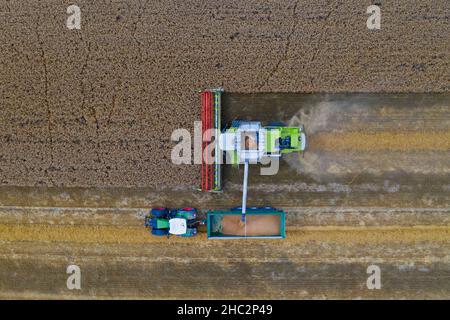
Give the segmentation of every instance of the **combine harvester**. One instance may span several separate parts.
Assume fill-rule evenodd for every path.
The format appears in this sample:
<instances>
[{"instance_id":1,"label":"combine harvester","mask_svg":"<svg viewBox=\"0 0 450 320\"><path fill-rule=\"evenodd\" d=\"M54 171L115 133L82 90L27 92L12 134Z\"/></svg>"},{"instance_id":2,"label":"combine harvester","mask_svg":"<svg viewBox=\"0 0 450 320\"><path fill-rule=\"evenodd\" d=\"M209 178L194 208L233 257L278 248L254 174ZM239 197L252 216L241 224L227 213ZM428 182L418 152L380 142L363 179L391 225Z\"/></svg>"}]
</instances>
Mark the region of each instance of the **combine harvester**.
<instances>
[{"instance_id":1,"label":"combine harvester","mask_svg":"<svg viewBox=\"0 0 450 320\"><path fill-rule=\"evenodd\" d=\"M228 210L208 210L206 217L208 239L227 238L285 238L285 215L283 211L268 207L252 207L247 209L247 196L249 164L256 164L261 163L263 158L277 161L284 154L304 151L306 147L306 138L303 127L289 127L281 123L270 123L264 127L261 122L257 121L234 120L229 127L222 127L221 118L221 97L223 92L222 88L205 90L201 93L202 109L202 137L201 190L207 192L222 192L222 164L230 164L234 166L244 165L244 170L242 200L242 206ZM247 224L247 216L261 216L266 215L279 216L278 234L266 235L262 234L250 235L246 233L237 235L225 234L215 224L220 223L225 218L235 217L239 214L246 231ZM180 227L174 223L173 229L177 232L170 232L172 224L165 223L167 232L151 232L165 234L180 234ZM153 219L149 216L146 220L146 226L156 225L149 220ZM186 225L194 222L187 220L183 222L178 218L179 223Z\"/></svg>"}]
</instances>

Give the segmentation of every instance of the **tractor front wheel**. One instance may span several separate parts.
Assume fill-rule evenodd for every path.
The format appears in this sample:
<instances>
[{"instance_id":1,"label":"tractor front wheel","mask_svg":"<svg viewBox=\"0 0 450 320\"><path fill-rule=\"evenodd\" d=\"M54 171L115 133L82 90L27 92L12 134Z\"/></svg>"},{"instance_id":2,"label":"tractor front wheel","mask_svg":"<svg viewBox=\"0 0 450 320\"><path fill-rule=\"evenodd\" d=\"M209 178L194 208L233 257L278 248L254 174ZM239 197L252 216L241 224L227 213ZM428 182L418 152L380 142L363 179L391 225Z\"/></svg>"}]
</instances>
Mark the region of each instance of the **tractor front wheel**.
<instances>
[{"instance_id":1,"label":"tractor front wheel","mask_svg":"<svg viewBox=\"0 0 450 320\"><path fill-rule=\"evenodd\" d=\"M152 235L159 236L164 236L169 234L169 229L152 229L151 232Z\"/></svg>"}]
</instances>

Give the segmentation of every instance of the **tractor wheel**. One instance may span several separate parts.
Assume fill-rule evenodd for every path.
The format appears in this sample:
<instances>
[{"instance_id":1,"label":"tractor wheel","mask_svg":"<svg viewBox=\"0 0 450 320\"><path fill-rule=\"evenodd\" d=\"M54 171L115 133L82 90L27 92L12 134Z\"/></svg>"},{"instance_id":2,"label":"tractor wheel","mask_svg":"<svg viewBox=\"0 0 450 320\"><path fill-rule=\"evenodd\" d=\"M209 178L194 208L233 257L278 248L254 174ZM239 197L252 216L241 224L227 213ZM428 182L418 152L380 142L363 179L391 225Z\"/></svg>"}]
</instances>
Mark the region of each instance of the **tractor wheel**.
<instances>
[{"instance_id":1,"label":"tractor wheel","mask_svg":"<svg viewBox=\"0 0 450 320\"><path fill-rule=\"evenodd\" d=\"M159 236L164 236L169 234L169 229L152 229L151 232L152 235Z\"/></svg>"},{"instance_id":2,"label":"tractor wheel","mask_svg":"<svg viewBox=\"0 0 450 320\"><path fill-rule=\"evenodd\" d=\"M160 208L155 208L151 209L151 213L154 217L159 218L164 218L168 216L169 210L168 209L163 207L158 207Z\"/></svg>"}]
</instances>

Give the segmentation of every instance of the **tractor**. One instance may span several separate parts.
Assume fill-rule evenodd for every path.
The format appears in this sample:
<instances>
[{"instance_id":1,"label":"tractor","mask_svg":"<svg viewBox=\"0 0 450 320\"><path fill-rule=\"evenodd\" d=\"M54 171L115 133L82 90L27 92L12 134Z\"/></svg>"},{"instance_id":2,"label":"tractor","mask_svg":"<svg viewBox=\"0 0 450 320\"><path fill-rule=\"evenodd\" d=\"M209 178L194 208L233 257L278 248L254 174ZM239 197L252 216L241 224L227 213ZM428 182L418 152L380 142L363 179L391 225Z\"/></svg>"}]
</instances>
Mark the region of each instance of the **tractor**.
<instances>
[{"instance_id":1,"label":"tractor","mask_svg":"<svg viewBox=\"0 0 450 320\"><path fill-rule=\"evenodd\" d=\"M224 152L226 153L226 164L238 165L243 163L244 169L242 204L242 221L245 223L249 164L262 163L262 159L271 159L280 158L285 154L295 152L303 152L306 148L306 135L303 126L291 127L279 122L273 122L265 126L259 121L234 120L229 127L223 127L221 121L221 102L222 88L204 90L201 94L202 106L202 136L205 140L202 145L202 155L204 155L211 139L211 131L215 132L214 145L214 163L208 163L202 156L202 171L201 190L209 192L220 192L222 188L221 177L222 179L221 168Z\"/></svg>"}]
</instances>

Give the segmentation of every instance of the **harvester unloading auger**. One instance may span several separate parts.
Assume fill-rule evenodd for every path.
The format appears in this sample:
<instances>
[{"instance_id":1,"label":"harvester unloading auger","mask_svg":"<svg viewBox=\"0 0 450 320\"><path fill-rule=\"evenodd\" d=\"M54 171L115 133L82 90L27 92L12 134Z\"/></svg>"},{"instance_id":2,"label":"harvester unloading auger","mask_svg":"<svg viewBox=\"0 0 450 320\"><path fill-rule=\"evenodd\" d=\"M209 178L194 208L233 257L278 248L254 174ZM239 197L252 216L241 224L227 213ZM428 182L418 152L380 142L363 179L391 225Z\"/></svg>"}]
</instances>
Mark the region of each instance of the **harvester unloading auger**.
<instances>
[{"instance_id":1,"label":"harvester unloading auger","mask_svg":"<svg viewBox=\"0 0 450 320\"><path fill-rule=\"evenodd\" d=\"M222 163L235 165L244 164L244 172L242 202L242 222L246 217L246 208L249 164L260 163L263 158L271 158L277 160L284 154L304 151L306 147L306 138L303 127L289 127L282 123L270 123L263 127L260 121L254 121L234 120L229 127L222 128L221 119L221 96L223 92L222 88L204 90L201 94L202 102L202 164L201 187L202 191L215 192L221 191L222 185L221 181L222 175L221 167ZM208 149L213 145L213 150ZM226 155L224 162L224 151Z\"/></svg>"}]
</instances>

